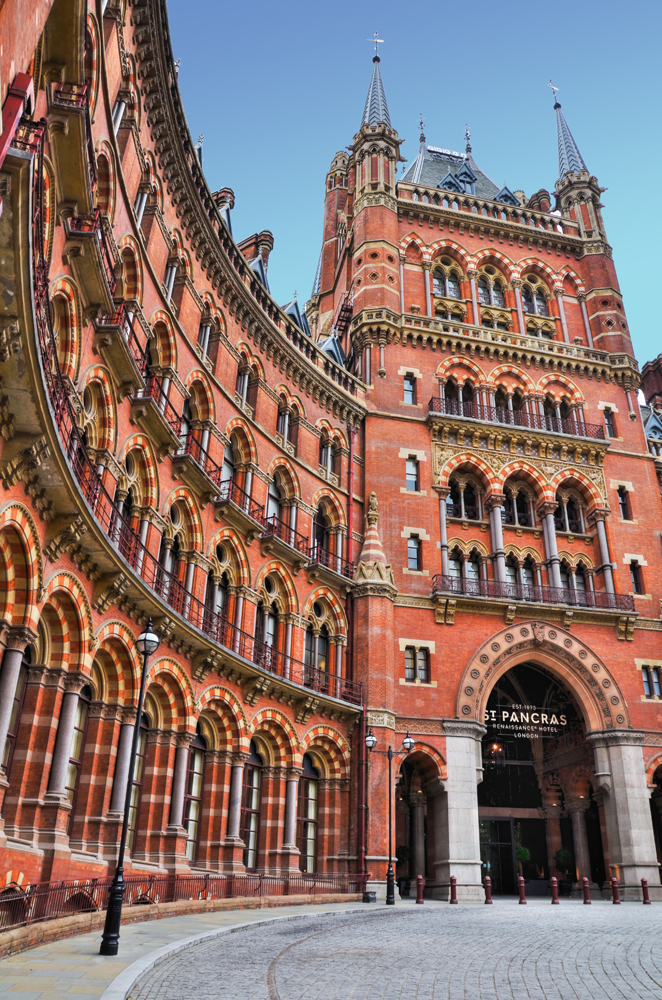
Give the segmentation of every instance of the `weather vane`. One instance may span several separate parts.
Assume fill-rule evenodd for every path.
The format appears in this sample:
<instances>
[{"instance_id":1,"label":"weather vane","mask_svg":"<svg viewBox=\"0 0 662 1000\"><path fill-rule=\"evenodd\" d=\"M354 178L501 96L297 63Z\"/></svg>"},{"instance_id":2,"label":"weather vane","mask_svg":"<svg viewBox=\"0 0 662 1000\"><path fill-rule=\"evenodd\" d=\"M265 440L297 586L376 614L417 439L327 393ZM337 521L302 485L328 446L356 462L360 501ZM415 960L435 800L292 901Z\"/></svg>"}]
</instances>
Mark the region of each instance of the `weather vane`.
<instances>
[{"instance_id":1,"label":"weather vane","mask_svg":"<svg viewBox=\"0 0 662 1000\"><path fill-rule=\"evenodd\" d=\"M552 89L554 96L554 98L555 106L558 102L558 98L557 96L559 88L553 85L553 83L551 79L550 80L548 86Z\"/></svg>"},{"instance_id":2,"label":"weather vane","mask_svg":"<svg viewBox=\"0 0 662 1000\"><path fill-rule=\"evenodd\" d=\"M420 112L419 117L419 127L422 139L424 136L424 119L421 112Z\"/></svg>"},{"instance_id":3,"label":"weather vane","mask_svg":"<svg viewBox=\"0 0 662 1000\"><path fill-rule=\"evenodd\" d=\"M375 55L378 59L378 44L384 44L384 40L378 38L378 31L375 31L374 38L368 39L368 41L374 42L375 50Z\"/></svg>"}]
</instances>

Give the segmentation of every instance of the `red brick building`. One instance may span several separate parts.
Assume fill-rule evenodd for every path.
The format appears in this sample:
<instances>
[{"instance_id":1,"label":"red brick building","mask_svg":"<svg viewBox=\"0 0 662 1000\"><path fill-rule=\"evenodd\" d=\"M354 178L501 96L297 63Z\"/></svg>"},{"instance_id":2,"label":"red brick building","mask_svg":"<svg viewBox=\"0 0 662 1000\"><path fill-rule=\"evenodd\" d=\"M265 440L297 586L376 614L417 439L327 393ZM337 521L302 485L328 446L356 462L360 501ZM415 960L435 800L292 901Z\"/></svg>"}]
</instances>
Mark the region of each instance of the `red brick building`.
<instances>
[{"instance_id":1,"label":"red brick building","mask_svg":"<svg viewBox=\"0 0 662 1000\"><path fill-rule=\"evenodd\" d=\"M587 170L557 104L560 177L554 193L499 190L471 156L426 145L398 182L399 138L392 127L376 58L362 122L349 153L337 153L327 176L323 248L314 292L304 314L296 300L281 307L269 295L268 262L275 241L267 230L236 243L231 231L232 190L209 191L181 107L163 0L57 0L34 20L19 18L23 0L6 0L0 25L23 24L4 86L0 143L1 333L0 557L2 561L0 704L0 875L6 884L104 875L114 868L126 785L131 780L130 868L137 872L369 872L380 886L388 861L386 764L364 750L367 724L383 749L411 733L415 749L397 765L395 838L401 879L425 874L429 893L443 897L454 874L463 896L476 896L485 873L508 892L519 869L541 887L552 873L602 883L614 873L633 893L641 876L659 884L658 764L662 759L658 592L660 493L637 402L639 378L602 218L599 183ZM151 616L162 644L150 663L137 766L128 774L140 674L135 638Z\"/></svg>"}]
</instances>

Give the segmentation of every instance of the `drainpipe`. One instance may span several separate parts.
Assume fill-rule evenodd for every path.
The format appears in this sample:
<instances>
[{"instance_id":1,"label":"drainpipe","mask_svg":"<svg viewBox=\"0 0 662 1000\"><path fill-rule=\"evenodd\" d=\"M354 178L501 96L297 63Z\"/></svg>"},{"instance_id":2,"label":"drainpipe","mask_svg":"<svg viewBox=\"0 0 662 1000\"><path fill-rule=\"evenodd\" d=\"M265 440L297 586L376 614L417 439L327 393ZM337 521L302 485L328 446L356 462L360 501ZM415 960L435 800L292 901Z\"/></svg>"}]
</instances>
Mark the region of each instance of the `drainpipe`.
<instances>
[{"instance_id":1,"label":"drainpipe","mask_svg":"<svg viewBox=\"0 0 662 1000\"><path fill-rule=\"evenodd\" d=\"M357 829L357 845L358 867L360 874L366 874L366 839L367 821L366 788L367 775L366 770L366 748L365 744L366 730L366 712L364 708L361 714L358 730L359 752L358 786L357 803L358 818Z\"/></svg>"}]
</instances>

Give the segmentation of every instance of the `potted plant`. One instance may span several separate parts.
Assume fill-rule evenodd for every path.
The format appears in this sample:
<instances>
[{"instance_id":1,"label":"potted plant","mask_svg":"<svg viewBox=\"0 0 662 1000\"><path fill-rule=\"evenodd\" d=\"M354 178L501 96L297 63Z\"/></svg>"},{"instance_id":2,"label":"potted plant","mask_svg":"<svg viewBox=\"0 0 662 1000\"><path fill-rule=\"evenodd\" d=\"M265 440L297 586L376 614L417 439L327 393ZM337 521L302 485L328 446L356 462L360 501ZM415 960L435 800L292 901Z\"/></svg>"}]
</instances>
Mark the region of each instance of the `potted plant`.
<instances>
[{"instance_id":1,"label":"potted plant","mask_svg":"<svg viewBox=\"0 0 662 1000\"><path fill-rule=\"evenodd\" d=\"M571 889L574 882L574 878L570 871L574 868L574 856L572 851L567 848L562 847L555 853L554 858L555 864L558 870L564 874L560 881L559 886L562 895L570 895Z\"/></svg>"},{"instance_id":2,"label":"potted plant","mask_svg":"<svg viewBox=\"0 0 662 1000\"><path fill-rule=\"evenodd\" d=\"M519 845L516 849L516 858L518 866L518 872L520 876L523 876L523 863L530 861L530 851L525 847Z\"/></svg>"}]
</instances>

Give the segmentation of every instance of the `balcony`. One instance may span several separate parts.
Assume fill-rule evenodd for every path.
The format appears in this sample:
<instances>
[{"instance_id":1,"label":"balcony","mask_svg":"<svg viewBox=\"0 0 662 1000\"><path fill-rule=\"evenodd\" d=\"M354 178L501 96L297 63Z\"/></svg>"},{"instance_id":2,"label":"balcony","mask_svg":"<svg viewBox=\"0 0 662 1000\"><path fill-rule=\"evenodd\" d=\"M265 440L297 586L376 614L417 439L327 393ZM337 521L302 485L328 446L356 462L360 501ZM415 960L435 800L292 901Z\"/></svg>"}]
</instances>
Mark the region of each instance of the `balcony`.
<instances>
[{"instance_id":1,"label":"balcony","mask_svg":"<svg viewBox=\"0 0 662 1000\"><path fill-rule=\"evenodd\" d=\"M450 400L433 397L429 403L428 412L432 415L447 415L547 432L576 436L598 440L605 440L605 432L602 425L589 424L581 422L576 419L560 418L529 413L523 410L513 411L501 407L487 406L481 403Z\"/></svg>"},{"instance_id":2,"label":"balcony","mask_svg":"<svg viewBox=\"0 0 662 1000\"><path fill-rule=\"evenodd\" d=\"M71 267L80 291L85 312L92 315L112 315L115 309L113 297L117 282L115 274L115 261L103 220L99 208L90 216L76 216L64 219L65 237L64 256Z\"/></svg>"},{"instance_id":3,"label":"balcony","mask_svg":"<svg viewBox=\"0 0 662 1000\"><path fill-rule=\"evenodd\" d=\"M218 491L221 484L221 477L222 469L209 455L192 433L189 433L185 441L172 457L173 476L180 478L190 486L203 503L209 502L218 495Z\"/></svg>"},{"instance_id":4,"label":"balcony","mask_svg":"<svg viewBox=\"0 0 662 1000\"><path fill-rule=\"evenodd\" d=\"M308 540L305 536L291 528L288 524L276 515L263 516L263 533L260 540L261 555L267 554L282 559L292 566L295 574L309 562L309 545Z\"/></svg>"},{"instance_id":5,"label":"balcony","mask_svg":"<svg viewBox=\"0 0 662 1000\"><path fill-rule=\"evenodd\" d=\"M543 604L568 605L574 607L601 610L609 610L634 613L635 608L633 595L611 594L604 592L586 591L535 585L517 584L492 580L477 580L438 574L432 578L432 594L450 594Z\"/></svg>"},{"instance_id":6,"label":"balcony","mask_svg":"<svg viewBox=\"0 0 662 1000\"><path fill-rule=\"evenodd\" d=\"M307 569L308 582L317 582L340 590L343 594L351 590L355 569L354 564L320 545L314 544L309 550Z\"/></svg>"},{"instance_id":7,"label":"balcony","mask_svg":"<svg viewBox=\"0 0 662 1000\"><path fill-rule=\"evenodd\" d=\"M93 347L96 352L100 353L109 368L116 383L120 400L143 387L149 360L149 352L147 343L142 345L135 331L135 318L127 309L125 303L120 303L112 315L104 315L96 322Z\"/></svg>"},{"instance_id":8,"label":"balcony","mask_svg":"<svg viewBox=\"0 0 662 1000\"><path fill-rule=\"evenodd\" d=\"M53 85L50 95L49 120L49 136L52 152L58 168L57 173L61 187L59 198L61 204L70 206L73 214L85 216L93 213L94 193L96 186L96 160L94 150L86 85L61 83Z\"/></svg>"},{"instance_id":9,"label":"balcony","mask_svg":"<svg viewBox=\"0 0 662 1000\"><path fill-rule=\"evenodd\" d=\"M131 423L138 423L157 447L160 461L166 454L174 452L180 448L181 419L163 391L162 380L159 376L150 375L145 386L137 390L131 397Z\"/></svg>"},{"instance_id":10,"label":"balcony","mask_svg":"<svg viewBox=\"0 0 662 1000\"><path fill-rule=\"evenodd\" d=\"M248 544L263 533L263 508L257 503L231 478L221 482L213 503L216 507L215 518L219 522L222 518L228 523L239 530L245 535Z\"/></svg>"}]
</instances>

